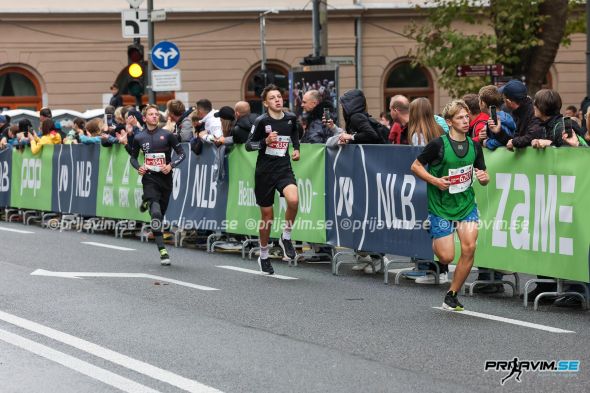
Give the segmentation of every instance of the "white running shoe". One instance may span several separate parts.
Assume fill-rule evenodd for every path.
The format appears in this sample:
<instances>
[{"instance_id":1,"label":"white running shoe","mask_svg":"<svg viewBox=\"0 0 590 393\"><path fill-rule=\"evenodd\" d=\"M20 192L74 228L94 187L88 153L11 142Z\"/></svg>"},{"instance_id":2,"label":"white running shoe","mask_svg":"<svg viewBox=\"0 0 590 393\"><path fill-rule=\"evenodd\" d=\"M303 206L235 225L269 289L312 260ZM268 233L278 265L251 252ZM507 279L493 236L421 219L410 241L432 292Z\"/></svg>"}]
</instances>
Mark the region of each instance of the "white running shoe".
<instances>
[{"instance_id":1,"label":"white running shoe","mask_svg":"<svg viewBox=\"0 0 590 393\"><path fill-rule=\"evenodd\" d=\"M435 275L431 273L421 277L417 277L415 281L416 283L421 284L435 284ZM439 276L439 284L445 284L449 282L448 275L447 273L441 273Z\"/></svg>"}]
</instances>

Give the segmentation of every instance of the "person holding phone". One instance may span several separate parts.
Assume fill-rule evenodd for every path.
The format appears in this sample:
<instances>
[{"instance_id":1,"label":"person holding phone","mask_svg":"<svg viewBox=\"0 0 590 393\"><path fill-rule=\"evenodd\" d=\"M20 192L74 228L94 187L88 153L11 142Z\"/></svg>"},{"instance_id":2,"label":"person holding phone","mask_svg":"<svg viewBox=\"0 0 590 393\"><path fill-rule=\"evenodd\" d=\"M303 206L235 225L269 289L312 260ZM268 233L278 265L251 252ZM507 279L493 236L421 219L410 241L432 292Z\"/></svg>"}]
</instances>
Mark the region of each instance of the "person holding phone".
<instances>
[{"instance_id":1,"label":"person holding phone","mask_svg":"<svg viewBox=\"0 0 590 393\"><path fill-rule=\"evenodd\" d=\"M303 95L302 102L303 115L305 118L307 125L301 141L303 143L318 143L325 144L328 139L329 138L334 135L334 129L330 126L329 122L333 117L332 113L333 109L329 101L323 101L320 92L316 90L309 90Z\"/></svg>"},{"instance_id":2,"label":"person holding phone","mask_svg":"<svg viewBox=\"0 0 590 393\"><path fill-rule=\"evenodd\" d=\"M481 88L478 95L479 99L479 105L481 112L489 115L486 126L480 131L478 139L482 146L490 150L494 150L499 147L505 146L507 141L514 136L516 129L516 125L511 115L499 109L503 103L503 98L498 89L495 85L489 85ZM500 137L502 134L503 138Z\"/></svg>"},{"instance_id":3,"label":"person holding phone","mask_svg":"<svg viewBox=\"0 0 590 393\"><path fill-rule=\"evenodd\" d=\"M562 105L562 101L558 92L550 89L543 89L536 92L533 102L535 115L541 122L544 132L544 138L534 139L531 143L532 147L537 148L544 148L550 146L558 147L565 146L588 146L583 137L583 131L579 125L569 117L565 117L560 113Z\"/></svg>"}]
</instances>

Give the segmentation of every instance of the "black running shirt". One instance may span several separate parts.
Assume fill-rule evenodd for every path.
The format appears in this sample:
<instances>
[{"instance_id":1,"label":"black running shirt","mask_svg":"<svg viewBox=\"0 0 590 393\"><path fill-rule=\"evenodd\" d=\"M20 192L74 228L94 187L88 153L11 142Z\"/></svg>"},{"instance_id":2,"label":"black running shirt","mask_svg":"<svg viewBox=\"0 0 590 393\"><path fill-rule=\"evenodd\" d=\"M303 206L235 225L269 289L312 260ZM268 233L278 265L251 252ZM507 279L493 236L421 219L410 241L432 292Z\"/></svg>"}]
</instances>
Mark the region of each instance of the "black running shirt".
<instances>
[{"instance_id":1,"label":"black running shirt","mask_svg":"<svg viewBox=\"0 0 590 393\"><path fill-rule=\"evenodd\" d=\"M138 161L138 157L140 150L144 153L145 160L148 160L149 155L154 154L154 160L159 160L161 157L165 159L165 164L169 164L174 168L178 166L185 158L184 152L176 136L170 132L161 128L157 128L153 131L145 130L135 135L130 154L131 155L130 162L133 167L137 170L140 166ZM171 162L171 154L173 148L177 155L176 159ZM173 174L170 171L169 175Z\"/></svg>"},{"instance_id":2,"label":"black running shirt","mask_svg":"<svg viewBox=\"0 0 590 393\"><path fill-rule=\"evenodd\" d=\"M254 123L247 141L245 145L247 151L252 151L259 150L256 166L256 171L270 173L285 170L291 170L291 165L289 151L289 145L292 144L295 151L300 149L299 137L297 128L296 115L290 112L285 112L283 117L277 120L266 114L259 116ZM266 145L266 138L272 131L276 131L280 140L270 145Z\"/></svg>"}]
</instances>

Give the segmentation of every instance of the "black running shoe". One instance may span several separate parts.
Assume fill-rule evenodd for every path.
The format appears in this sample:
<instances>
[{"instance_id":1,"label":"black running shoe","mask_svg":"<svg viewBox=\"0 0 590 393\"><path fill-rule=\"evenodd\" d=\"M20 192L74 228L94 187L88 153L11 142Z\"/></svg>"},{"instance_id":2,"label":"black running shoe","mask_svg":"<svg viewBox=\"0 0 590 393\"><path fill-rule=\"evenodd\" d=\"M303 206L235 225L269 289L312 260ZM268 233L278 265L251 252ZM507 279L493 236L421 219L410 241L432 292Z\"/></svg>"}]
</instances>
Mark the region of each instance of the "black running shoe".
<instances>
[{"instance_id":1,"label":"black running shoe","mask_svg":"<svg viewBox=\"0 0 590 393\"><path fill-rule=\"evenodd\" d=\"M453 291L448 291L446 295L443 303L442 306L443 309L453 311L464 311L464 307L458 300L457 293Z\"/></svg>"},{"instance_id":2,"label":"black running shoe","mask_svg":"<svg viewBox=\"0 0 590 393\"><path fill-rule=\"evenodd\" d=\"M160 251L160 255L161 265L167 266L171 264L170 258L168 253L166 249L161 249Z\"/></svg>"},{"instance_id":3,"label":"black running shoe","mask_svg":"<svg viewBox=\"0 0 590 393\"><path fill-rule=\"evenodd\" d=\"M269 258L263 259L259 257L258 260L259 267L261 272L266 273L270 275L274 274L274 270L272 266Z\"/></svg>"},{"instance_id":4,"label":"black running shoe","mask_svg":"<svg viewBox=\"0 0 590 393\"><path fill-rule=\"evenodd\" d=\"M149 202L148 200L144 200L141 204L139 208L140 212L143 213L147 211L149 207Z\"/></svg>"},{"instance_id":5,"label":"black running shoe","mask_svg":"<svg viewBox=\"0 0 590 393\"><path fill-rule=\"evenodd\" d=\"M279 244L283 252L284 257L292 260L296 258L296 252L292 244L291 240L284 239L282 235L281 236L279 240Z\"/></svg>"}]
</instances>

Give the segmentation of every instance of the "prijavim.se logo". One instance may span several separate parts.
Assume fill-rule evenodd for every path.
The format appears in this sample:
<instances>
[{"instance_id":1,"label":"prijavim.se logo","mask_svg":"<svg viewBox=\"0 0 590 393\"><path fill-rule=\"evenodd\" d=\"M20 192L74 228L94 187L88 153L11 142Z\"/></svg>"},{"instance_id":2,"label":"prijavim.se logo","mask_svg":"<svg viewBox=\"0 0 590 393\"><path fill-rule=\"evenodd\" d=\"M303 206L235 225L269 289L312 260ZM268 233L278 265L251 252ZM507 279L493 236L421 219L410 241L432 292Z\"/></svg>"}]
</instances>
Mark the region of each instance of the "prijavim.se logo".
<instances>
[{"instance_id":1,"label":"prijavim.se logo","mask_svg":"<svg viewBox=\"0 0 590 393\"><path fill-rule=\"evenodd\" d=\"M580 360L521 360L516 357L511 360L485 360L484 372L492 371L508 373L499 381L502 386L508 381L514 377L514 381L521 383L521 378L524 372L539 372L543 373L547 372L556 373L577 373L580 369Z\"/></svg>"}]
</instances>

